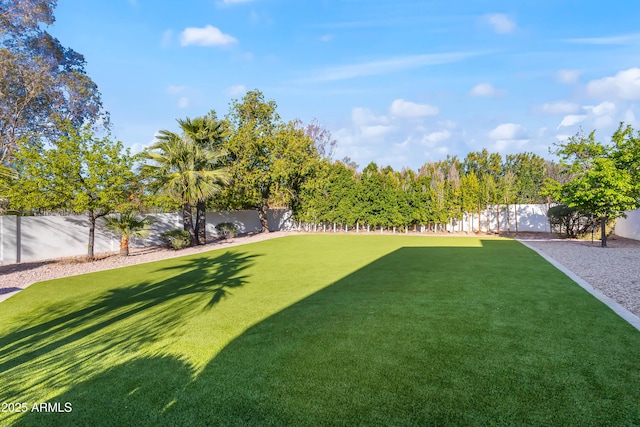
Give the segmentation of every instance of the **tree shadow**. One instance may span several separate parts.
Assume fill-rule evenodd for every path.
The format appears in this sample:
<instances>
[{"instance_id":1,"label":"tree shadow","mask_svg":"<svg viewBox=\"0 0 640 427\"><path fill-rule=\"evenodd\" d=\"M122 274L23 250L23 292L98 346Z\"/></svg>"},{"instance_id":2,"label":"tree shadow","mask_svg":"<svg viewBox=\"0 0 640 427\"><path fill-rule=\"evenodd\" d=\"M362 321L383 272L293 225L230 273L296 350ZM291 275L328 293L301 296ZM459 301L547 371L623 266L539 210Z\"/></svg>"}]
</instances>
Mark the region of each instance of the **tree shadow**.
<instances>
[{"instance_id":1,"label":"tree shadow","mask_svg":"<svg viewBox=\"0 0 640 427\"><path fill-rule=\"evenodd\" d=\"M54 404L58 403L62 411L58 413L31 412L33 405L28 405L29 412L25 416L15 422L14 426L67 426L71 425L84 426L107 425L134 426L156 426L167 425L165 414L176 401L181 397L179 393L193 379L194 371L190 365L173 356L155 356L135 359L110 368L83 383L82 393L72 392L56 398ZM185 425L198 425L196 422Z\"/></svg>"},{"instance_id":2,"label":"tree shadow","mask_svg":"<svg viewBox=\"0 0 640 427\"><path fill-rule=\"evenodd\" d=\"M253 326L232 341L198 373L179 360L163 357L129 360L56 396L56 402L72 402L74 410L71 414L27 414L15 425L91 425L107 419L110 425L302 425L502 425L631 424L639 416L640 376L629 377L629 372L640 372L637 356L640 336L633 336L590 298L577 298L569 308L566 301L584 293L548 264L537 262L538 256L513 240L486 240L479 247L404 247L382 257ZM625 389L613 397L610 380ZM601 367L600 360L608 360L609 366ZM589 405L578 394L585 392ZM515 264L519 271L507 273ZM109 411L96 402L104 402Z\"/></svg>"},{"instance_id":3,"label":"tree shadow","mask_svg":"<svg viewBox=\"0 0 640 427\"><path fill-rule=\"evenodd\" d=\"M210 310L223 299L231 295L233 289L243 286L248 281L243 271L252 264L256 256L238 252L225 252L218 255L214 254L178 259L169 266L157 270L176 274L160 282L144 281L131 286L110 289L81 308L71 309L67 306L49 307L38 313L29 313L23 324L29 326L11 331L0 337L0 371L3 383L2 396L28 396L32 385L19 381L24 370L41 375L46 372L44 381L54 386L72 371L75 378L83 378L133 356L135 351L178 333L179 327L188 320L188 315L195 310ZM86 275L87 281L96 275Z\"/></svg>"}]
</instances>

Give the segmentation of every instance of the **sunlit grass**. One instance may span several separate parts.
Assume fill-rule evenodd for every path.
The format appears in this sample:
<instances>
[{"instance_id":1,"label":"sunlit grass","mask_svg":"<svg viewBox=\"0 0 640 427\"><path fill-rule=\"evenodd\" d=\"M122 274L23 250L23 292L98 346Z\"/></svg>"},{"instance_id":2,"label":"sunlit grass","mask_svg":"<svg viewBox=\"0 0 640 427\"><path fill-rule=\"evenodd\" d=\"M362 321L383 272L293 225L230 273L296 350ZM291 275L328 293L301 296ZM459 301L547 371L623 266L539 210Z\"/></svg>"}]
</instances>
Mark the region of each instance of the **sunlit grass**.
<instances>
[{"instance_id":1,"label":"sunlit grass","mask_svg":"<svg viewBox=\"0 0 640 427\"><path fill-rule=\"evenodd\" d=\"M385 236L314 236L294 236L159 262L36 284L0 305L0 402L71 402L74 411L63 414L0 415L16 425L204 425L451 424L512 424L543 425L640 423L640 333L528 249L513 241L500 239Z\"/></svg>"}]
</instances>

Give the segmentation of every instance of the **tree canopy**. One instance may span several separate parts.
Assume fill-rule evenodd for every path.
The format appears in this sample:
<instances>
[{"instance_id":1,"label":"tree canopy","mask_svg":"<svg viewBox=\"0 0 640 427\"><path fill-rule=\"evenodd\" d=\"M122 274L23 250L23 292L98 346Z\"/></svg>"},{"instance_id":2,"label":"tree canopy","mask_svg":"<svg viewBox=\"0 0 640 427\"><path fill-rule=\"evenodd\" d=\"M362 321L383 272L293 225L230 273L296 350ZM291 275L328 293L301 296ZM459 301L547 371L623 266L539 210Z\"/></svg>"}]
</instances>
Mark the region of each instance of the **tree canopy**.
<instances>
[{"instance_id":1,"label":"tree canopy","mask_svg":"<svg viewBox=\"0 0 640 427\"><path fill-rule=\"evenodd\" d=\"M0 164L8 164L15 149L21 144L33 144L44 138L53 143L66 131L62 123L69 122L77 128L88 122L106 124L108 119L102 108L101 98L97 86L86 74L84 57L73 49L65 47L41 27L54 23L55 0L0 0Z\"/></svg>"},{"instance_id":2,"label":"tree canopy","mask_svg":"<svg viewBox=\"0 0 640 427\"><path fill-rule=\"evenodd\" d=\"M639 139L631 127L622 124L612 137L613 145L607 145L595 140L595 131L587 135L579 133L560 144L556 152L561 157L561 164L567 168L565 172L572 177L564 183L552 182L550 194L568 206L593 215L600 218L602 247L606 247L606 223L608 219L614 219L624 215L626 211L636 209L640 204L640 185L637 180L640 163Z\"/></svg>"},{"instance_id":3,"label":"tree canopy","mask_svg":"<svg viewBox=\"0 0 640 427\"><path fill-rule=\"evenodd\" d=\"M11 208L27 212L62 211L87 214L90 223L88 250L88 257L94 257L94 234L96 220L113 212L129 201L133 194L135 182L132 157L122 143L112 141L109 137L97 138L87 125L79 129L68 123L64 127L66 135L57 140L55 145L49 148L42 144L21 146L15 153L15 176L11 182L8 198Z\"/></svg>"}]
</instances>

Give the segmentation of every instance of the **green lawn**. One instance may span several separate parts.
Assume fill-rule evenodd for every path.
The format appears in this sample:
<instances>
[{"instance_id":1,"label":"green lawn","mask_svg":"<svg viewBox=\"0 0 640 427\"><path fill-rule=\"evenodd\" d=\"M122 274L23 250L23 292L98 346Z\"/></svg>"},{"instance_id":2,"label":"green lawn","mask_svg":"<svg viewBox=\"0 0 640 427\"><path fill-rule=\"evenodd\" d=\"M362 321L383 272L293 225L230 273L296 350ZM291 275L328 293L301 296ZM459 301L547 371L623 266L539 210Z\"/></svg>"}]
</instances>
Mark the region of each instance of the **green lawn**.
<instances>
[{"instance_id":1,"label":"green lawn","mask_svg":"<svg viewBox=\"0 0 640 427\"><path fill-rule=\"evenodd\" d=\"M512 240L444 237L307 235L294 236L164 261L36 284L0 304L0 402L25 402L30 412L34 402L71 403L71 413L0 413L0 425L36 426L183 425L640 425L640 333L529 249Z\"/></svg>"}]
</instances>

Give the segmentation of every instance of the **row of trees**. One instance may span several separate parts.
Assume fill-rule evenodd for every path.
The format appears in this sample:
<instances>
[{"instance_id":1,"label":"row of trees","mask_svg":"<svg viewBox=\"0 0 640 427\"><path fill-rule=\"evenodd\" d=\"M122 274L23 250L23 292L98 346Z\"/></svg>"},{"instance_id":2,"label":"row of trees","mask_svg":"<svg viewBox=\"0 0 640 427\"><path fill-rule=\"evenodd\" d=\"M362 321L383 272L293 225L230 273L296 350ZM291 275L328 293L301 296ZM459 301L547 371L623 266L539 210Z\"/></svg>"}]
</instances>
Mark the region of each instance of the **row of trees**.
<instances>
[{"instance_id":1,"label":"row of trees","mask_svg":"<svg viewBox=\"0 0 640 427\"><path fill-rule=\"evenodd\" d=\"M268 232L267 209L271 206L295 206L300 189L314 164L320 159L319 150L330 150L333 143L316 123L305 128L297 121L283 122L277 114L275 101L265 101L260 91L250 91L240 100L232 101L229 116L219 120L214 111L200 118L179 120L180 133L159 130L156 143L135 157L119 142L114 141L108 136L98 137L89 125L78 127L68 121L60 124L61 136L54 141L44 137L25 140L13 150L7 168L12 173L2 178L7 208L20 213L86 213L90 221L88 256L93 257L94 230L97 219L118 211L123 219L136 219L130 212L138 211L182 209L184 230L190 233L191 244L206 243L206 210L214 207L228 209L254 208L259 210L263 231ZM123 224L121 230L132 228ZM317 136L317 144L310 135ZM192 215L196 210L195 225Z\"/></svg>"},{"instance_id":2,"label":"row of trees","mask_svg":"<svg viewBox=\"0 0 640 427\"><path fill-rule=\"evenodd\" d=\"M306 181L301 193L301 201L295 213L300 220L313 223L340 223L349 226L399 227L406 228L430 224L437 228L456 220L462 220L465 212L478 212L478 224L469 223L468 229L480 229L480 211L513 203L533 203L548 201L540 195L545 179L553 175L558 166L532 153L523 153L507 156L503 159L501 155L484 150L470 153L462 160L452 156L442 161L425 163L417 172L407 168L397 172L390 167L382 168L372 162L359 173L346 162L331 162L324 160L319 162L312 177Z\"/></svg>"},{"instance_id":3,"label":"row of trees","mask_svg":"<svg viewBox=\"0 0 640 427\"><path fill-rule=\"evenodd\" d=\"M404 169L400 171L370 163L360 173L349 159L334 161L327 157L335 144L328 132L316 123L304 127L297 121L284 122L279 118L275 101L266 101L260 91L250 91L241 100L233 100L228 116L220 120L213 111L201 118L178 120L180 134L161 129L154 144L138 156L133 156L120 144L107 137L97 138L89 126L78 128L68 121L55 144L47 146L47 141L33 139L13 150L12 179L4 180L10 208L24 212L85 212L90 220L89 255L93 257L93 236L96 219L118 211L124 218L135 218L130 212L138 211L182 209L184 227L194 245L206 243L206 210L211 209L258 209L264 233L268 231L267 208L277 206L290 208L297 220L315 224L338 223L348 226L400 227L405 229L430 224L436 229L455 220L462 221L465 213L477 213L478 222L474 224L469 216L468 230L481 230L480 212L494 208L499 217L502 205L559 201L601 217L613 218L638 205L639 193L638 138L631 127L621 127L614 135L615 146L607 146L595 141L594 135L574 137L556 150L563 161L558 165L529 152L503 156L485 150L470 153L462 160L450 156L441 161L425 163L419 170Z\"/></svg>"}]
</instances>

